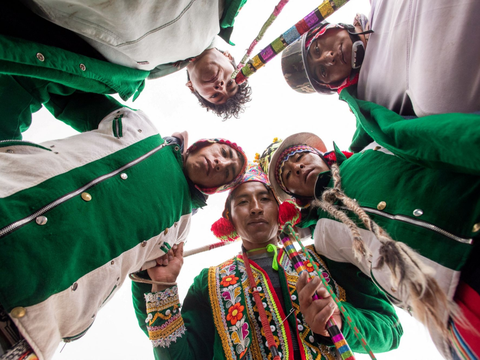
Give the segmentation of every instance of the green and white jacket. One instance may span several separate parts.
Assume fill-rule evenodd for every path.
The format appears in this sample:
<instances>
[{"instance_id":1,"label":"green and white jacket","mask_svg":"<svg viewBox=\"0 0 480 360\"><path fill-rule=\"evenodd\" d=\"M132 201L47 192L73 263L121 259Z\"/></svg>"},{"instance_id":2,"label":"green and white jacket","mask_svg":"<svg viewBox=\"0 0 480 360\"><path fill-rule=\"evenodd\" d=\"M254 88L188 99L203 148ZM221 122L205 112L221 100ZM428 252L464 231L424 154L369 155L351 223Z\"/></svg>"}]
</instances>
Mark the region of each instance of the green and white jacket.
<instances>
[{"instance_id":1,"label":"green and white jacket","mask_svg":"<svg viewBox=\"0 0 480 360\"><path fill-rule=\"evenodd\" d=\"M0 304L6 310L30 345L41 360L51 358L61 340L70 341L81 337L92 324L98 311L114 294L123 283L128 274L139 270L143 264L164 254L172 245L186 239L189 228L194 196L182 170L182 160L179 145L167 145L143 112L122 108L109 114L101 121L97 130L58 140L37 144L20 141L0 141L0 250Z\"/></svg>"},{"instance_id":2,"label":"green and white jacket","mask_svg":"<svg viewBox=\"0 0 480 360\"><path fill-rule=\"evenodd\" d=\"M336 153L342 181L341 186L346 195L355 200L361 208L395 240L403 242L418 252L421 260L435 270L435 278L451 301L454 297L463 267L469 259L480 233L480 115L470 114L444 114L412 119L407 119L377 104L355 99L346 88L339 97L346 101L357 118L357 130L350 149L357 152L347 159L337 148ZM313 209L302 222L301 227L310 227L314 233L316 250L330 259L354 264L378 284L395 304L406 298L401 290L391 286L389 269L375 269L380 243L370 231L361 230L362 237L374 254L372 261L354 259L350 231L341 223L331 220L330 215L319 209ZM441 353L449 354L449 350L442 347L441 337L431 334ZM360 220L349 212L349 216L360 224ZM341 210L346 210L341 204L337 204ZM333 187L333 180L326 186Z\"/></svg>"}]
</instances>

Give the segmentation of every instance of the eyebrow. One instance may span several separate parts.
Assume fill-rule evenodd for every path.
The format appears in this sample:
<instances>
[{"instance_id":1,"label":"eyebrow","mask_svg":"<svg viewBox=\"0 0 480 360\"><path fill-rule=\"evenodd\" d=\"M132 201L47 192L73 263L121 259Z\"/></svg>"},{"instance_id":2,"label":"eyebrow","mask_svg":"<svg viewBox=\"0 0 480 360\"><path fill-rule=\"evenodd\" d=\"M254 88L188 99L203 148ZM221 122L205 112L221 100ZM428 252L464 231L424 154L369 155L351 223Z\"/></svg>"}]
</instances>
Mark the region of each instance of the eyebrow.
<instances>
[{"instance_id":1,"label":"eyebrow","mask_svg":"<svg viewBox=\"0 0 480 360\"><path fill-rule=\"evenodd\" d=\"M249 192L245 193L241 193L233 197L233 200L237 200L241 198L245 198L250 196L252 194ZM265 195L269 195L269 197L271 193L267 190L263 190L253 195L260 196Z\"/></svg>"},{"instance_id":2,"label":"eyebrow","mask_svg":"<svg viewBox=\"0 0 480 360\"><path fill-rule=\"evenodd\" d=\"M234 162L232 162L232 178L233 180L236 176L236 166ZM233 152L231 147L230 146L229 155L230 153L230 157L233 161L234 159Z\"/></svg>"}]
</instances>

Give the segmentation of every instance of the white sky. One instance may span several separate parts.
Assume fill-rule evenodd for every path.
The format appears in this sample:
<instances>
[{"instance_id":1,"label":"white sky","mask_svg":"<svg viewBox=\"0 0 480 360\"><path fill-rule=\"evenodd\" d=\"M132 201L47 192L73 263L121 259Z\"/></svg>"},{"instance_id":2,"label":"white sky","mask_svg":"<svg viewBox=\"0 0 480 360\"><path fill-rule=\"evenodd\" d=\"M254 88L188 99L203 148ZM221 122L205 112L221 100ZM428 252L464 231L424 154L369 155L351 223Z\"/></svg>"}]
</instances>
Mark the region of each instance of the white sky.
<instances>
[{"instance_id":1,"label":"white sky","mask_svg":"<svg viewBox=\"0 0 480 360\"><path fill-rule=\"evenodd\" d=\"M293 133L307 131L318 133L330 150L334 140L341 149L347 149L355 128L355 119L345 104L339 101L336 95L327 96L317 95L300 95L289 88L282 76L279 55L250 78L254 98L240 118L224 122L199 107L196 99L185 86L186 76L184 71L159 79L147 82L147 86L135 103L127 102L130 107L143 110L154 122L162 135L169 135L176 131L188 130L191 143L200 138L209 137L222 137L236 142L242 146L251 161L257 151L261 153L274 137L284 138ZM99 313L93 326L82 339L69 344L60 352L64 344L60 345L53 360L113 359L118 360L154 359L150 342L138 327L131 302L130 283L128 279L111 301ZM232 39L236 47L225 46L238 61L242 56L279 0L259 1L249 0L237 18ZM441 359L426 330L405 312L397 309L405 332L399 350L377 355L377 359ZM211 197L208 202L209 206L195 214L186 250L217 241L210 231L211 224L220 217L226 195L222 194ZM178 281L181 299L185 296L188 288L202 268L218 264L239 252L239 243L187 258ZM317 6L322 0L303 0L289 2L253 53L255 54ZM24 135L24 140L39 142L72 135L76 132L53 117L43 109L34 116L33 125ZM369 15L369 0L352 0L330 18L331 22L351 23L357 11ZM356 355L357 359L369 359L367 355Z\"/></svg>"}]
</instances>

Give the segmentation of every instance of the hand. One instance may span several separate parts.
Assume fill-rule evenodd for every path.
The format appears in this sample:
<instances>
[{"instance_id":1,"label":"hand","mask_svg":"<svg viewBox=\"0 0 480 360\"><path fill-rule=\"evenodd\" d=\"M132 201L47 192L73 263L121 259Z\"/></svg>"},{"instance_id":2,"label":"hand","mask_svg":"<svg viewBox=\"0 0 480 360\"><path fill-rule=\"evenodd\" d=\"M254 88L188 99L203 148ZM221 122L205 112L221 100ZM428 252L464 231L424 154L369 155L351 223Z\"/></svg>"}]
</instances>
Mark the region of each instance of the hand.
<instances>
[{"instance_id":1,"label":"hand","mask_svg":"<svg viewBox=\"0 0 480 360\"><path fill-rule=\"evenodd\" d=\"M152 280L162 282L175 282L178 276L180 271L183 264L183 252L184 242L173 246L173 248L166 254L156 259L157 264L158 265L152 268L146 270ZM153 284L152 287L152 292L156 292L164 290L169 286Z\"/></svg>"},{"instance_id":2,"label":"hand","mask_svg":"<svg viewBox=\"0 0 480 360\"><path fill-rule=\"evenodd\" d=\"M330 337L330 335L326 329L327 327L327 322L332 316L341 330L342 327L342 320L339 309L325 287L323 286L319 277L315 277L308 283L308 275L305 271L299 278L297 285L297 291L299 299L300 310L304 316L307 323L313 332L323 336ZM320 299L316 300L311 299L315 292L315 290Z\"/></svg>"}]
</instances>

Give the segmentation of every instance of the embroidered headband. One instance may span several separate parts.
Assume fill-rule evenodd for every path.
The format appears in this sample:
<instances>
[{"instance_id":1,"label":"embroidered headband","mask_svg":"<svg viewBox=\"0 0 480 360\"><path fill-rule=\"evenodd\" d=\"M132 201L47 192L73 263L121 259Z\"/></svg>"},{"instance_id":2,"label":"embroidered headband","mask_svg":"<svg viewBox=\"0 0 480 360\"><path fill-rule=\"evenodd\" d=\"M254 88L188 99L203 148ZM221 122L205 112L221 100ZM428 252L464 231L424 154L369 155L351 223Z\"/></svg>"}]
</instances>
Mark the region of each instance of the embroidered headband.
<instances>
[{"instance_id":1,"label":"embroidered headband","mask_svg":"<svg viewBox=\"0 0 480 360\"><path fill-rule=\"evenodd\" d=\"M225 139L219 138L212 138L210 139L201 139L197 141L188 148L187 154L193 153L199 149L207 146L213 144L217 143L224 144L234 149L243 160L243 165L238 175L230 182L226 184L221 185L217 187L208 188L197 185L194 186L203 193L209 195L226 191L236 186L242 179L244 174L247 167L247 157L245 153L241 147L235 143Z\"/></svg>"},{"instance_id":2,"label":"embroidered headband","mask_svg":"<svg viewBox=\"0 0 480 360\"><path fill-rule=\"evenodd\" d=\"M227 208L233 191L239 186L248 182L259 182L265 184L270 188L270 183L266 174L262 170L259 165L250 163L247 168L245 173L241 177L239 181L230 189L230 192L226 200L224 210L221 218L212 225L211 229L215 236L222 241L235 241L239 237L233 225Z\"/></svg>"},{"instance_id":3,"label":"embroidered headband","mask_svg":"<svg viewBox=\"0 0 480 360\"><path fill-rule=\"evenodd\" d=\"M275 166L275 177L277 182L283 191L290 195L290 192L283 182L282 174L284 165L290 158L296 154L304 152L310 152L321 155L320 151L310 146L303 144L295 145L288 147L281 153Z\"/></svg>"}]
</instances>

